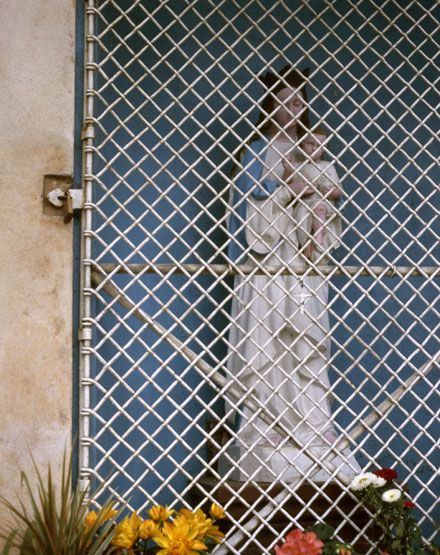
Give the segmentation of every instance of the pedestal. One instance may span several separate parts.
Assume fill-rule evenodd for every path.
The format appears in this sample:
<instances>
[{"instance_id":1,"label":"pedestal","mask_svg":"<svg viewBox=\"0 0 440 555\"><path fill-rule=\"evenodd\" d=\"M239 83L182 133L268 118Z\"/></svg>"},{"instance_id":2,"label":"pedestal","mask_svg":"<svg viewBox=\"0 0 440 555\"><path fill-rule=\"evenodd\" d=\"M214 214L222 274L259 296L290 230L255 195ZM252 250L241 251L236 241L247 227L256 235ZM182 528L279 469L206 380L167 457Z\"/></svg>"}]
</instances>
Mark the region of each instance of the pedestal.
<instances>
[{"instance_id":1,"label":"pedestal","mask_svg":"<svg viewBox=\"0 0 440 555\"><path fill-rule=\"evenodd\" d=\"M347 449L339 454L329 453L326 445L320 444L310 449L318 460L322 460L322 467L317 467L312 458L294 446L287 445L275 451L272 445L259 445L250 449L232 444L225 451L218 459L218 473L222 476L228 475L231 480L240 481L246 481L249 476L255 481L271 483L275 481L290 482L301 482L304 475L308 475L313 482L324 483L331 479L337 469L339 477L348 485L361 470L351 451ZM239 464L233 463L239 460ZM324 460L322 454L325 453ZM261 461L265 462L264 466Z\"/></svg>"},{"instance_id":2,"label":"pedestal","mask_svg":"<svg viewBox=\"0 0 440 555\"><path fill-rule=\"evenodd\" d=\"M283 504L283 510L278 510L264 519L271 525L261 527L255 539L264 547L268 548L280 534L285 537L286 533L298 526L305 528L316 523L320 516L326 524L336 528L344 524L337 534L344 542L352 543L360 530L367 528L360 539L353 546L358 553L366 553L371 546L370 539L374 544L380 537L380 530L371 524L368 514L361 508L356 508L357 501L335 483L323 484L317 483L313 485L304 485L297 488L294 496L290 495ZM243 482L229 481L224 485L219 485L214 478L205 478L191 491L192 503L199 503L204 496L204 491L211 493L219 505L226 508L231 518L243 525L260 509L267 503L264 498L258 502L250 515L248 506L253 504L262 497L261 490L272 499L285 488L278 482L270 483L260 482L244 486ZM236 549L243 555L261 555L262 551L257 542L248 542L248 535ZM221 529L226 533L232 526L232 522L224 522ZM292 521L296 517L297 525ZM274 554L274 548L269 551Z\"/></svg>"}]
</instances>

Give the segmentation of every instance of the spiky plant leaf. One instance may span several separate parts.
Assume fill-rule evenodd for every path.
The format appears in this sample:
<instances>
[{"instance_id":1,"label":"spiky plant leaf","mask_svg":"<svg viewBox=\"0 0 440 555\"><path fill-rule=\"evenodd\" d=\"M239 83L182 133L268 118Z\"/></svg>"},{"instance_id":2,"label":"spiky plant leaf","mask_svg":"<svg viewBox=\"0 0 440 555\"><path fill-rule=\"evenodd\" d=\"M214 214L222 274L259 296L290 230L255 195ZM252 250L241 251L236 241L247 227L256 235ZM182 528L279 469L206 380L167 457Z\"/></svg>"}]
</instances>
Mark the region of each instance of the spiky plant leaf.
<instances>
[{"instance_id":1,"label":"spiky plant leaf","mask_svg":"<svg viewBox=\"0 0 440 555\"><path fill-rule=\"evenodd\" d=\"M20 475L26 500L20 499L15 504L2 497L0 499L14 518L15 522L14 526L0 534L6 542L0 555L8 555L12 548L18 549L21 555L110 555L114 550L111 545L115 517L107 519L108 512L112 507L111 501L106 502L97 515L96 521L91 526L85 526L85 520L88 510L85 493L71 487L72 473L71 462L64 453L63 457L59 489L55 481L49 464L45 479L32 457L35 474L35 486L25 472Z\"/></svg>"},{"instance_id":2,"label":"spiky plant leaf","mask_svg":"<svg viewBox=\"0 0 440 555\"><path fill-rule=\"evenodd\" d=\"M10 531L9 535L5 538L4 537L5 541L3 547L0 553L0 555L9 555L10 552L13 547L13 543L14 539L18 532L15 528L14 530Z\"/></svg>"}]
</instances>

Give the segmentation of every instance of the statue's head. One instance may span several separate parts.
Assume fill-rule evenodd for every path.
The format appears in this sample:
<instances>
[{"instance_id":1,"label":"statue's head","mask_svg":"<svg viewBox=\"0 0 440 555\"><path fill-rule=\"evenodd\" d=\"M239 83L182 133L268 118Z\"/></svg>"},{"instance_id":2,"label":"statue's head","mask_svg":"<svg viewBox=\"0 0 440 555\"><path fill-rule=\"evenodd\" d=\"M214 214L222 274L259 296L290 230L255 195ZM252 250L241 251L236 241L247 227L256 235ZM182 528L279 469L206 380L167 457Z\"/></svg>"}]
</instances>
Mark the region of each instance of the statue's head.
<instances>
[{"instance_id":1,"label":"statue's head","mask_svg":"<svg viewBox=\"0 0 440 555\"><path fill-rule=\"evenodd\" d=\"M260 78L266 90L261 105L261 111L258 123L259 130L264 134L270 134L273 130L280 129L286 130L295 125L298 137L301 137L309 127L306 87L306 79L308 75L307 69L300 72L289 65L284 67L279 72L268 71Z\"/></svg>"}]
</instances>

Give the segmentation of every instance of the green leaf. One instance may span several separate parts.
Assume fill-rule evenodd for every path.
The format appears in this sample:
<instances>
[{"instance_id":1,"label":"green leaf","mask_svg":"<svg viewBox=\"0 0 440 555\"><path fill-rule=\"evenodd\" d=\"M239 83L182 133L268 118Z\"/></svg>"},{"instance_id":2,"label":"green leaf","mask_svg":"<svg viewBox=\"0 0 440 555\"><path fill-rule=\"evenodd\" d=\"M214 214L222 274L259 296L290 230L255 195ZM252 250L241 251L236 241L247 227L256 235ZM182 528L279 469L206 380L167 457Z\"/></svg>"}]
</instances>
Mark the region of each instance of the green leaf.
<instances>
[{"instance_id":1,"label":"green leaf","mask_svg":"<svg viewBox=\"0 0 440 555\"><path fill-rule=\"evenodd\" d=\"M324 523L317 523L305 529L306 531L310 531L315 533L318 538L322 541L329 540L333 537L335 531L334 528Z\"/></svg>"},{"instance_id":2,"label":"green leaf","mask_svg":"<svg viewBox=\"0 0 440 555\"><path fill-rule=\"evenodd\" d=\"M420 526L416 526L413 531L413 532L412 536L415 543L420 544L422 543L422 538L421 531L419 527Z\"/></svg>"},{"instance_id":3,"label":"green leaf","mask_svg":"<svg viewBox=\"0 0 440 555\"><path fill-rule=\"evenodd\" d=\"M10 551L14 546L14 539L18 532L18 530L14 529L6 536L2 539L6 539L1 552L0 551L0 555L7 555L11 552Z\"/></svg>"},{"instance_id":4,"label":"green leaf","mask_svg":"<svg viewBox=\"0 0 440 555\"><path fill-rule=\"evenodd\" d=\"M322 551L322 555L337 555L337 550L336 545L332 542L330 542L325 544L323 549Z\"/></svg>"},{"instance_id":5,"label":"green leaf","mask_svg":"<svg viewBox=\"0 0 440 555\"><path fill-rule=\"evenodd\" d=\"M399 523L401 524L397 525L395 531L397 538L403 538L405 534L405 527L403 523Z\"/></svg>"}]
</instances>

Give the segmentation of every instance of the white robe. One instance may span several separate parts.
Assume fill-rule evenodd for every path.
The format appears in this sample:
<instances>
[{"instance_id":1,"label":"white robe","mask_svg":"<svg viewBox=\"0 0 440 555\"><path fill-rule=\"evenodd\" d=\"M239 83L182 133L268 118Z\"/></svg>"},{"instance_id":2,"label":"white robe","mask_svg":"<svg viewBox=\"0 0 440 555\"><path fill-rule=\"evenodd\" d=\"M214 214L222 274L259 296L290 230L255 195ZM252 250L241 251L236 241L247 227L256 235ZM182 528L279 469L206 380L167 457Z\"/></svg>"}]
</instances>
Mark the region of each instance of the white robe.
<instances>
[{"instance_id":1,"label":"white robe","mask_svg":"<svg viewBox=\"0 0 440 555\"><path fill-rule=\"evenodd\" d=\"M228 374L243 385L289 430L304 444L309 444L319 457L330 449L322 434L333 431L329 401L329 383L327 370L330 353L329 324L327 308L328 285L320 276L306 276L302 279L289 275L271 276L261 275L236 276L234 284L235 295L232 304L227 368ZM249 478L261 481L289 480L300 475L313 464L308 457L291 447L275 447L282 438L261 419L240 405L237 411L240 415L236 440L220 463L220 467L234 479L241 480ZM267 199L259 200L249 196L246 225L246 240L252 251L246 263L264 266L297 264L302 256L298 252L297 226L292 216L294 199L287 185L281 184ZM267 153L268 179L281 180L283 172L280 156L290 144L277 142ZM237 461L236 469L231 471L231 460Z\"/></svg>"}]
</instances>

